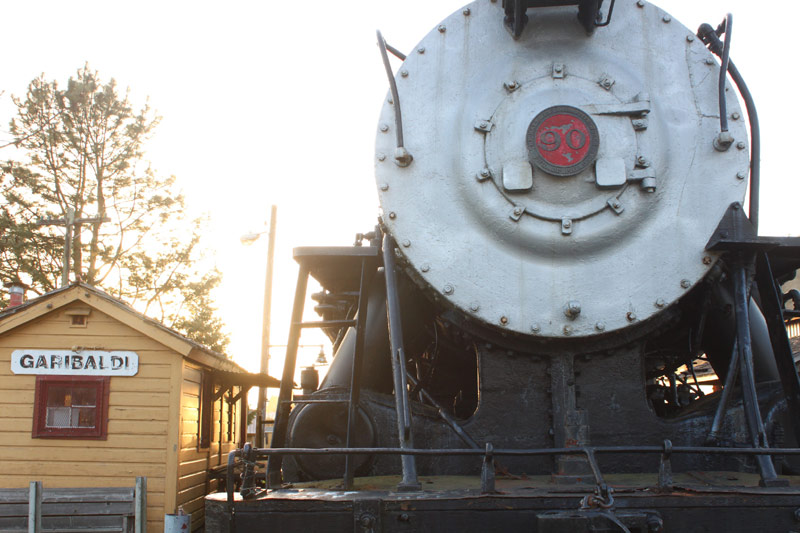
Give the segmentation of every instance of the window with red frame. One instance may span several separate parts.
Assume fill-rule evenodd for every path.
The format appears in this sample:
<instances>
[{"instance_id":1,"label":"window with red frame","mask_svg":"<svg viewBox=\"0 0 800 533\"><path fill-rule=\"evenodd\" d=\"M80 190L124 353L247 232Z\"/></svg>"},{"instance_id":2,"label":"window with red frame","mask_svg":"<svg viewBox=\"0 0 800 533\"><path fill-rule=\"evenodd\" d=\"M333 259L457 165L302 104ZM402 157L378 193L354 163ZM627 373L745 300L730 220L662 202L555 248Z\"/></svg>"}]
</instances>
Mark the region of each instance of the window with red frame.
<instances>
[{"instance_id":1,"label":"window with red frame","mask_svg":"<svg viewBox=\"0 0 800 533\"><path fill-rule=\"evenodd\" d=\"M37 376L36 386L33 431L32 437L40 438L106 439L107 435L109 383L111 378L105 377Z\"/></svg>"}]
</instances>

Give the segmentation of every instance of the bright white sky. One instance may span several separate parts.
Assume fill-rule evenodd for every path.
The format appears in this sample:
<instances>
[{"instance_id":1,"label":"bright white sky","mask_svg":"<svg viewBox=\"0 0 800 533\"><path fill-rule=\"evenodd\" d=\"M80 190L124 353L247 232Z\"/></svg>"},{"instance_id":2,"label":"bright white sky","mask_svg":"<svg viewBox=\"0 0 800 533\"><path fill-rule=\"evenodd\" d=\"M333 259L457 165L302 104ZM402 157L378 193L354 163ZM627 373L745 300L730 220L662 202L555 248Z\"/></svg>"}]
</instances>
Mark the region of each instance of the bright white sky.
<instances>
[{"instance_id":1,"label":"bright white sky","mask_svg":"<svg viewBox=\"0 0 800 533\"><path fill-rule=\"evenodd\" d=\"M389 44L407 52L442 19L466 3L462 0L422 0L278 1L230 0L226 2L189 1L29 0L2 4L0 92L0 144L9 139L7 124L14 111L9 95L23 96L28 82L42 72L63 84L85 61L105 79L113 76L121 87L130 87L134 102L146 98L163 118L147 154L158 172L177 175L193 212L210 212L212 221L207 243L216 253L216 263L226 277L216 299L232 337L230 354L249 370L258 370L266 238L250 247L240 245L240 234L264 229L271 203L279 205L272 343L285 345L297 271L290 250L301 245L350 245L356 232L368 231L376 222L378 208L373 179L373 146L379 108L388 88L375 41L375 29L381 29ZM798 191L796 168L797 113L795 62L791 55L796 45L790 31L774 31L781 16L791 16L792 1L777 0L767 3L748 0L663 0L660 5L694 31L701 22L719 23L729 10L735 17L732 57L749 84L759 107L763 137L762 234L799 234L800 222L792 218ZM311 365L319 349L303 351L298 364ZM323 337L309 333L302 339L305 344L321 343ZM270 374L280 376L280 361L274 361Z\"/></svg>"}]
</instances>

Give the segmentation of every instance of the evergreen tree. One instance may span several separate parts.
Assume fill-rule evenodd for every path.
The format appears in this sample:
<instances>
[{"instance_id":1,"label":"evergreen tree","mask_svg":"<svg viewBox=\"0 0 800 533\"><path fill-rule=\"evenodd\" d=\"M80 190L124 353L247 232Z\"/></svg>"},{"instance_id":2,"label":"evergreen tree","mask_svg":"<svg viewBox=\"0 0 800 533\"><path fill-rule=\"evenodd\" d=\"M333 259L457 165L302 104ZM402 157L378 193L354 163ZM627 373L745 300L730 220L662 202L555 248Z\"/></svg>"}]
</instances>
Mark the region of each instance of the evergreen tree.
<instances>
[{"instance_id":1,"label":"evergreen tree","mask_svg":"<svg viewBox=\"0 0 800 533\"><path fill-rule=\"evenodd\" d=\"M18 113L9 126L20 161L7 161L0 166L0 193L5 203L0 209L0 278L4 282L23 281L38 295L60 286L65 242L64 227L39 225L40 220L66 219L70 211L76 219L103 220L74 225L69 269L73 278L98 287L214 349L222 351L229 341L211 303L210 292L221 280L218 270L199 272L201 221L187 218L183 196L176 190L174 177L162 178L143 160L144 146L159 121L147 104L135 111L127 94L120 95L113 79L105 83L86 65L70 78L65 89L41 76L30 82L25 98L12 98Z\"/></svg>"}]
</instances>

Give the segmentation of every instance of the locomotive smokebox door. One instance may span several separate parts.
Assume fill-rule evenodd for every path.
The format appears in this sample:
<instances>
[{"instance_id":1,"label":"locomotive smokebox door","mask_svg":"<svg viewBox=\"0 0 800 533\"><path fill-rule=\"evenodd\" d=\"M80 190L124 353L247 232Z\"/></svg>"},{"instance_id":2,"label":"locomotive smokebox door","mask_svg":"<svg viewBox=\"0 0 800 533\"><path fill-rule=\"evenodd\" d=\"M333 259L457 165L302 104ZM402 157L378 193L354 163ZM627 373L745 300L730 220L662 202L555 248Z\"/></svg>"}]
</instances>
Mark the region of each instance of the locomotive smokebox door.
<instances>
[{"instance_id":1,"label":"locomotive smokebox door","mask_svg":"<svg viewBox=\"0 0 800 533\"><path fill-rule=\"evenodd\" d=\"M505 26L506 14L501 3L478 1L453 14L428 34L405 60L396 77L406 149L414 155L414 163L401 168L390 158L397 146L390 127L377 129L375 167L385 225L404 257L403 268L428 293L466 319L496 334L569 343L594 342L601 337L607 346L661 325L671 308L713 269L719 255L703 249L729 205L745 198L749 154L743 149L719 152L712 146L719 133L718 63L692 32L655 6L642 2L615 2L612 24L588 35L572 4L521 10L528 20L514 40ZM379 125L395 124L394 100L386 97ZM748 138L744 121L732 120L729 133L738 141ZM728 91L728 114L742 116L734 90ZM566 316L565 305L580 301L581 313Z\"/></svg>"}]
</instances>

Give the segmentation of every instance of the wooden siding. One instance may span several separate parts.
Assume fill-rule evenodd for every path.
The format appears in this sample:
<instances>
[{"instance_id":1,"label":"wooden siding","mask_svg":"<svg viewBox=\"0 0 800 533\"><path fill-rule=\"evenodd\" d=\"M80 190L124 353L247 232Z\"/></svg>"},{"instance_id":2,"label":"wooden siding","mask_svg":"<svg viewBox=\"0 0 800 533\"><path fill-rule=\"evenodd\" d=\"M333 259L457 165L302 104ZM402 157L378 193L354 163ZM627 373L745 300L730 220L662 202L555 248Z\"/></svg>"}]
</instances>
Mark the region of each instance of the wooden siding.
<instances>
[{"instance_id":1,"label":"wooden siding","mask_svg":"<svg viewBox=\"0 0 800 533\"><path fill-rule=\"evenodd\" d=\"M236 448L236 440L239 433L239 402L233 408L233 439L229 441L227 428L228 416L227 402L221 398L214 402L211 442L208 448L199 448L200 411L204 376L203 368L187 361L183 361L180 424L180 447L178 473L177 505L183 507L184 511L191 514L192 529L196 530L204 526L204 496L210 492L225 489L208 480L207 469L227 463L227 453Z\"/></svg>"},{"instance_id":2,"label":"wooden siding","mask_svg":"<svg viewBox=\"0 0 800 533\"><path fill-rule=\"evenodd\" d=\"M33 480L41 480L46 488L134 486L136 476L147 476L147 506L148 532L162 532L164 512L174 512L177 487L176 473L177 467L179 393L182 356L96 309L91 310L86 328L70 327L70 321L64 312L71 307L87 305L77 302L33 320L0 336L0 481L3 488L24 488ZM132 377L111 377L110 384L108 440L33 439L31 435L36 376L13 375L10 371L10 354L15 349L71 349L74 345L106 350L133 350L139 355L139 373Z\"/></svg>"}]
</instances>

